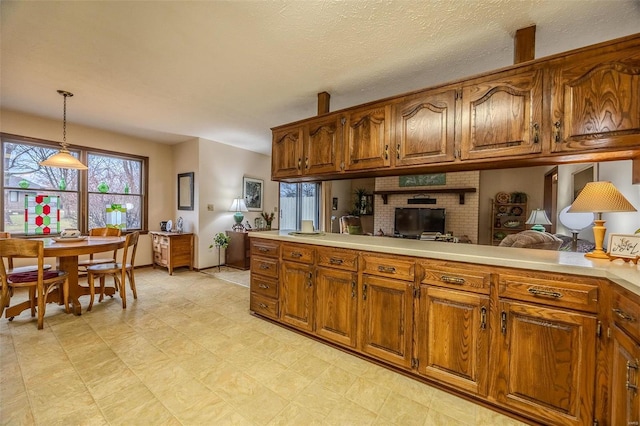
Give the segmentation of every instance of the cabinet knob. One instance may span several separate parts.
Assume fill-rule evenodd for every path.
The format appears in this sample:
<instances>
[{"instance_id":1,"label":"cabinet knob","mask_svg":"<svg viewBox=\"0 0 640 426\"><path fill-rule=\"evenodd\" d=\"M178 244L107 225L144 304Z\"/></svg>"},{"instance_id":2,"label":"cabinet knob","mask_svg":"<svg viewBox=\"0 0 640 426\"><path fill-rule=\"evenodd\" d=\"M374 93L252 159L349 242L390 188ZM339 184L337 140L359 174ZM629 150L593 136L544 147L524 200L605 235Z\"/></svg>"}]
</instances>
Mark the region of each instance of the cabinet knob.
<instances>
[{"instance_id":1,"label":"cabinet knob","mask_svg":"<svg viewBox=\"0 0 640 426\"><path fill-rule=\"evenodd\" d=\"M553 124L554 128L554 140L556 143L560 143L561 141L561 134L560 136L561 130L561 125L560 121L557 121Z\"/></svg>"}]
</instances>

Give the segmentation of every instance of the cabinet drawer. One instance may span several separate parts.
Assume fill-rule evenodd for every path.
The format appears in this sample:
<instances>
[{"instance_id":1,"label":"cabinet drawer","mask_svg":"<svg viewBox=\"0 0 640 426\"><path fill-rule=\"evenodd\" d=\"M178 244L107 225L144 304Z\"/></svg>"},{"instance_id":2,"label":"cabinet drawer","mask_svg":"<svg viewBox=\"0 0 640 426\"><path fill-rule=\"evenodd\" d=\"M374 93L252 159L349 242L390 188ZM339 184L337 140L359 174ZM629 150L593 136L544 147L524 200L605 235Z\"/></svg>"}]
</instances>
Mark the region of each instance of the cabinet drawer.
<instances>
[{"instance_id":1,"label":"cabinet drawer","mask_svg":"<svg viewBox=\"0 0 640 426\"><path fill-rule=\"evenodd\" d=\"M412 281L414 280L415 267L415 261L397 257L384 256L378 255L363 254L362 256L363 270L362 268L363 273L367 274L380 276L403 280Z\"/></svg>"},{"instance_id":2,"label":"cabinet drawer","mask_svg":"<svg viewBox=\"0 0 640 426\"><path fill-rule=\"evenodd\" d=\"M278 283L276 279L272 278L265 277L258 275L252 274L251 276L250 285L251 291L265 297L276 298L278 297Z\"/></svg>"},{"instance_id":3,"label":"cabinet drawer","mask_svg":"<svg viewBox=\"0 0 640 426\"><path fill-rule=\"evenodd\" d=\"M322 266L352 271L356 271L358 263L357 264L358 252L350 250L339 249L322 247L317 249L317 254L318 258L317 262L318 266Z\"/></svg>"},{"instance_id":4,"label":"cabinet drawer","mask_svg":"<svg viewBox=\"0 0 640 426\"><path fill-rule=\"evenodd\" d=\"M499 297L504 297L550 305L563 308L576 309L591 312L597 312L599 287L595 284L588 284L571 281L563 281L551 279L542 279L522 276L508 275L500 275Z\"/></svg>"},{"instance_id":5,"label":"cabinet drawer","mask_svg":"<svg viewBox=\"0 0 640 426\"><path fill-rule=\"evenodd\" d=\"M282 244L281 254L283 261L292 261L299 262L307 264L312 264L315 260L315 250L312 246L298 245L286 244Z\"/></svg>"},{"instance_id":6,"label":"cabinet drawer","mask_svg":"<svg viewBox=\"0 0 640 426\"><path fill-rule=\"evenodd\" d=\"M275 278L278 278L278 263L277 259L273 259L254 256L251 259L251 274L257 274Z\"/></svg>"},{"instance_id":7,"label":"cabinet drawer","mask_svg":"<svg viewBox=\"0 0 640 426\"><path fill-rule=\"evenodd\" d=\"M475 271L472 269L465 269L463 265L459 267L428 264L427 262L419 262L424 270L424 277L421 282L423 284L475 292L476 293L489 294L491 273L480 271Z\"/></svg>"},{"instance_id":8,"label":"cabinet drawer","mask_svg":"<svg viewBox=\"0 0 640 426\"><path fill-rule=\"evenodd\" d=\"M277 319L279 315L278 310L278 304L277 300L262 296L252 293L250 297L250 310L256 313L276 319Z\"/></svg>"},{"instance_id":9,"label":"cabinet drawer","mask_svg":"<svg viewBox=\"0 0 640 426\"><path fill-rule=\"evenodd\" d=\"M277 258L279 254L279 243L275 241L256 239L251 237L250 241L251 251L251 256L259 256L272 257Z\"/></svg>"},{"instance_id":10,"label":"cabinet drawer","mask_svg":"<svg viewBox=\"0 0 640 426\"><path fill-rule=\"evenodd\" d=\"M166 266L166 262L162 259L162 257L161 253L157 252L155 252L154 255L154 262L158 264Z\"/></svg>"},{"instance_id":11,"label":"cabinet drawer","mask_svg":"<svg viewBox=\"0 0 640 426\"><path fill-rule=\"evenodd\" d=\"M615 323L637 340L640 341L640 300L636 302L630 298L616 291L614 293L612 305L612 316Z\"/></svg>"}]
</instances>

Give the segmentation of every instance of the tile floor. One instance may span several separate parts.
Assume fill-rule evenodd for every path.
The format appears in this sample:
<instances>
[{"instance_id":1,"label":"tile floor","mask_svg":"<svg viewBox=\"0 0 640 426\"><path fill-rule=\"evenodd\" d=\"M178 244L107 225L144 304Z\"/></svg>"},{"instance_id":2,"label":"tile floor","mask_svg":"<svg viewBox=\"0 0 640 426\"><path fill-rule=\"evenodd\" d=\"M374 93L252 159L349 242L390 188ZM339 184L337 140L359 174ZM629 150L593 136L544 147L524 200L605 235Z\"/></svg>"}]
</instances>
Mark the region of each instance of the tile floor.
<instances>
[{"instance_id":1,"label":"tile floor","mask_svg":"<svg viewBox=\"0 0 640 426\"><path fill-rule=\"evenodd\" d=\"M0 425L409 425L517 425L521 423L249 315L248 288L218 279L209 274L178 269L171 277L165 271L146 268L136 271L139 300L128 300L128 308L123 311L118 297L94 305L93 311L79 316L67 315L54 303L47 306L44 330L39 331L26 311L12 322L0 318Z\"/></svg>"}]
</instances>

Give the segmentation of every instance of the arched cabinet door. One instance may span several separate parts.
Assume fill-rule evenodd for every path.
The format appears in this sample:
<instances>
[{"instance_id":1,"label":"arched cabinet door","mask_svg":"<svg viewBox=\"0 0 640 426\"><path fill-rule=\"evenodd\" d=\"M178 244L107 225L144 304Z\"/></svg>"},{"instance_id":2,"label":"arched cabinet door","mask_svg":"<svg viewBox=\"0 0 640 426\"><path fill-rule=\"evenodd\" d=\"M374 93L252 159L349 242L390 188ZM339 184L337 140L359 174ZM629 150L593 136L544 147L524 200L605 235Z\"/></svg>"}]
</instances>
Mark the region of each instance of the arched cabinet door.
<instances>
[{"instance_id":1,"label":"arched cabinet door","mask_svg":"<svg viewBox=\"0 0 640 426\"><path fill-rule=\"evenodd\" d=\"M335 114L327 117L323 117L312 121L305 125L303 148L304 146L303 174L315 175L340 172L342 159L343 127L339 115Z\"/></svg>"},{"instance_id":2,"label":"arched cabinet door","mask_svg":"<svg viewBox=\"0 0 640 426\"><path fill-rule=\"evenodd\" d=\"M551 152L566 152L608 148L626 148L640 145L640 45L633 48L620 51L604 52L600 55L575 55L551 69L551 111L550 122Z\"/></svg>"},{"instance_id":3,"label":"arched cabinet door","mask_svg":"<svg viewBox=\"0 0 640 426\"><path fill-rule=\"evenodd\" d=\"M273 131L272 148L272 178L283 178L300 176L303 171L303 154L302 149L303 127L298 125L275 130Z\"/></svg>"},{"instance_id":4,"label":"arched cabinet door","mask_svg":"<svg viewBox=\"0 0 640 426\"><path fill-rule=\"evenodd\" d=\"M461 156L463 160L527 155L540 153L542 144L541 134L543 97L543 73L541 69L519 70L491 75L486 78L473 81L463 86L462 99L462 107Z\"/></svg>"},{"instance_id":5,"label":"arched cabinet door","mask_svg":"<svg viewBox=\"0 0 640 426\"><path fill-rule=\"evenodd\" d=\"M456 101L460 93L454 87L443 90L426 91L404 98L393 106L394 135L392 147L395 153L392 157L395 167L428 164L438 162L447 162L454 161L455 157Z\"/></svg>"},{"instance_id":6,"label":"arched cabinet door","mask_svg":"<svg viewBox=\"0 0 640 426\"><path fill-rule=\"evenodd\" d=\"M345 167L347 171L363 170L389 167L391 163L390 129L390 122L391 108L390 104L380 104L380 105L359 109L349 112L345 117Z\"/></svg>"}]
</instances>

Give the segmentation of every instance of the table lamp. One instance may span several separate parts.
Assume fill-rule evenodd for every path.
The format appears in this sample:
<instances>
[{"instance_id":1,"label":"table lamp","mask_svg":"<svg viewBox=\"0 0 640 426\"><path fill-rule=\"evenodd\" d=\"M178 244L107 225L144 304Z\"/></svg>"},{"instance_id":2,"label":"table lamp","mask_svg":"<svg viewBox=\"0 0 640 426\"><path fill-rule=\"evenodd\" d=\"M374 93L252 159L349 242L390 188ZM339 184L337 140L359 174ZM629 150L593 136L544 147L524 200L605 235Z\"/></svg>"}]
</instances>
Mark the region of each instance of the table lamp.
<instances>
[{"instance_id":1,"label":"table lamp","mask_svg":"<svg viewBox=\"0 0 640 426\"><path fill-rule=\"evenodd\" d=\"M570 213L579 213L590 212L598 214L593 227L595 247L594 251L585 254L586 257L604 259L609 259L608 255L603 251L603 243L606 231L604 224L606 220L602 220L602 213L615 212L628 212L637 211L631 204L615 187L611 182L606 181L588 182L575 200L568 211Z\"/></svg>"},{"instance_id":2,"label":"table lamp","mask_svg":"<svg viewBox=\"0 0 640 426\"><path fill-rule=\"evenodd\" d=\"M245 216L241 212L248 212L244 198L238 197L233 200L232 204L229 209L229 211L233 211L237 213L234 214L234 219L235 223L232 227L233 231L241 232L245 230L244 225L243 227L242 222Z\"/></svg>"},{"instance_id":3,"label":"table lamp","mask_svg":"<svg viewBox=\"0 0 640 426\"><path fill-rule=\"evenodd\" d=\"M550 225L552 224L547 215L545 211L541 209L532 210L529 217L525 223L529 225L535 225L530 229L537 231L542 232L546 231L543 225Z\"/></svg>"},{"instance_id":4,"label":"table lamp","mask_svg":"<svg viewBox=\"0 0 640 426\"><path fill-rule=\"evenodd\" d=\"M577 246L578 234L584 229L592 225L595 218L594 212L576 213L567 212L571 208L571 204L563 209L559 214L559 220L563 226L571 231L573 237L572 240L572 251L577 251Z\"/></svg>"}]
</instances>

